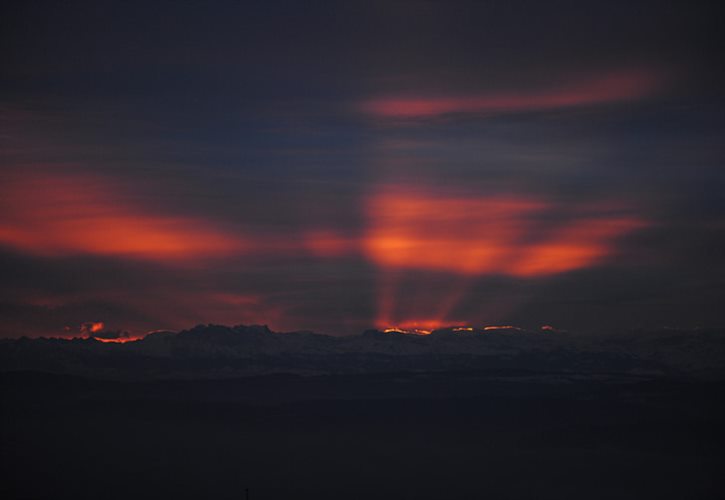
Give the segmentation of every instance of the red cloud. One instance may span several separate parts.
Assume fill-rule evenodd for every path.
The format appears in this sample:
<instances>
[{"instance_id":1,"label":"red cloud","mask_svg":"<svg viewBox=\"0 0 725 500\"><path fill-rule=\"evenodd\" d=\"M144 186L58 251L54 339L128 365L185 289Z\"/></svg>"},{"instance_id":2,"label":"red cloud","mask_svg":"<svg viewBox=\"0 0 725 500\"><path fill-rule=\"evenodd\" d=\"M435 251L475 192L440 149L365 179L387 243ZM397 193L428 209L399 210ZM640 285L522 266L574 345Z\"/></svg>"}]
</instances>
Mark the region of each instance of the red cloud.
<instances>
[{"instance_id":1,"label":"red cloud","mask_svg":"<svg viewBox=\"0 0 725 500\"><path fill-rule=\"evenodd\" d=\"M555 223L541 221L558 206L549 202L518 196L496 196L485 198L443 196L421 191L399 191L388 190L371 196L367 210L369 226L364 242L365 254L383 268L439 270L465 275L498 274L525 277L550 275L591 266L615 252L617 239L645 223L636 217L584 211L582 215L572 214Z\"/></svg>"},{"instance_id":2,"label":"red cloud","mask_svg":"<svg viewBox=\"0 0 725 500\"><path fill-rule=\"evenodd\" d=\"M401 95L378 98L363 103L362 110L368 114L384 118L425 118L456 113L497 113L545 110L620 101L641 98L651 94L659 86L661 78L653 72L639 70L613 72L574 83L564 83L555 88L521 91L495 92L463 95L412 96Z\"/></svg>"},{"instance_id":3,"label":"red cloud","mask_svg":"<svg viewBox=\"0 0 725 500\"><path fill-rule=\"evenodd\" d=\"M563 206L543 199L508 195L481 197L447 195L426 190L389 187L373 194L368 201L367 211L368 229L362 240L364 254L380 268L378 291L377 326L401 325L429 330L450 322L447 316L464 297L473 278L485 275L501 275L522 278L539 278L594 266L617 253L619 238L646 224L642 218L629 214L620 207L595 204L572 207L562 215ZM426 283L425 276L405 271L424 271L448 274L452 277L442 282L439 276Z\"/></svg>"},{"instance_id":4,"label":"red cloud","mask_svg":"<svg viewBox=\"0 0 725 500\"><path fill-rule=\"evenodd\" d=\"M90 254L123 256L135 258L163 260L225 255L245 249L245 244L241 239L226 233L209 221L197 218L155 213L141 205L131 205L129 194L109 179L95 176L46 174L42 175L20 175L1 188L5 204L0 221L0 243L36 254L49 255Z\"/></svg>"},{"instance_id":5,"label":"red cloud","mask_svg":"<svg viewBox=\"0 0 725 500\"><path fill-rule=\"evenodd\" d=\"M98 332L103 331L106 325L102 322L86 322L81 324L80 328L80 332L83 334L91 335Z\"/></svg>"}]
</instances>

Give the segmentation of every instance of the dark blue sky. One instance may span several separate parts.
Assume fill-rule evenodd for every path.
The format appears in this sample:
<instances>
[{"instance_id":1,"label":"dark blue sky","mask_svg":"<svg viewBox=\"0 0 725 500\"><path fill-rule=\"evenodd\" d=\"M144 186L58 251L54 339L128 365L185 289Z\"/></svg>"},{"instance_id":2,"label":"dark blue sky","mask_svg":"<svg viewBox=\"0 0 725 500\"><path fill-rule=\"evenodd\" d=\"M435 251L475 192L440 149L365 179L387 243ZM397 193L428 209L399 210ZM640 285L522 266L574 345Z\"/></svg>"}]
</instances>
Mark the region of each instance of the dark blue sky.
<instances>
[{"instance_id":1,"label":"dark blue sky","mask_svg":"<svg viewBox=\"0 0 725 500\"><path fill-rule=\"evenodd\" d=\"M81 323L91 321L136 333L159 328L182 328L198 323L267 323L277 330L310 329L336 334L356 333L367 327L510 323L530 327L546 324L577 330L674 326L723 326L725 200L725 88L720 50L722 31L715 2L257 2L94 2L5 2L2 10L0 229L0 314L3 336L76 334Z\"/></svg>"}]
</instances>

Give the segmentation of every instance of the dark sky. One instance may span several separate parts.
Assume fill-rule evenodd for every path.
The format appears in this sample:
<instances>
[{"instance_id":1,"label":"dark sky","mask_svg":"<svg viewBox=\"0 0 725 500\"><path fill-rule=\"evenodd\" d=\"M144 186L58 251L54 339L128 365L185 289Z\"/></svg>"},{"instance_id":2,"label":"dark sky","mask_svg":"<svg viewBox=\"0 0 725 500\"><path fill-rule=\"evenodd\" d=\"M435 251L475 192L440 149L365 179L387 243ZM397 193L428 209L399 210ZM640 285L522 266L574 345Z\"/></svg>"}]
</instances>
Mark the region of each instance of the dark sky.
<instances>
[{"instance_id":1,"label":"dark sky","mask_svg":"<svg viewBox=\"0 0 725 500\"><path fill-rule=\"evenodd\" d=\"M723 326L725 277L725 82L720 49L724 21L714 2L449 2L117 2L97 0L92 2L3 2L0 25L2 68L0 84L0 316L2 336L76 334L86 321L138 334L152 329L189 327L197 323L266 323L276 330L310 329L333 334L355 334L368 327L513 324L595 331L615 328Z\"/></svg>"}]
</instances>

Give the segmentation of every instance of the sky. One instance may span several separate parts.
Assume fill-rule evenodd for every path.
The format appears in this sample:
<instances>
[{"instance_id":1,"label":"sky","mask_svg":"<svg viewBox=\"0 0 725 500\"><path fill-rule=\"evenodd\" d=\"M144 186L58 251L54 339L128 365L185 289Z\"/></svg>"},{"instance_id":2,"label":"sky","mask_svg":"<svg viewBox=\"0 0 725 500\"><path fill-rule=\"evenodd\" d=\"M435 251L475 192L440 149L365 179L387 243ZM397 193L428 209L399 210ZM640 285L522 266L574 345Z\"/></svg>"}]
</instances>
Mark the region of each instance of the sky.
<instances>
[{"instance_id":1,"label":"sky","mask_svg":"<svg viewBox=\"0 0 725 500\"><path fill-rule=\"evenodd\" d=\"M548 325L581 332L644 328L725 326L725 242L725 79L721 55L722 21L715 2L422 1L306 2L2 2L0 33L0 337L81 335L92 323L138 335L151 330L188 328L198 323L265 324L278 331L309 330L338 335L356 334L370 327L434 328L447 325Z\"/></svg>"}]
</instances>

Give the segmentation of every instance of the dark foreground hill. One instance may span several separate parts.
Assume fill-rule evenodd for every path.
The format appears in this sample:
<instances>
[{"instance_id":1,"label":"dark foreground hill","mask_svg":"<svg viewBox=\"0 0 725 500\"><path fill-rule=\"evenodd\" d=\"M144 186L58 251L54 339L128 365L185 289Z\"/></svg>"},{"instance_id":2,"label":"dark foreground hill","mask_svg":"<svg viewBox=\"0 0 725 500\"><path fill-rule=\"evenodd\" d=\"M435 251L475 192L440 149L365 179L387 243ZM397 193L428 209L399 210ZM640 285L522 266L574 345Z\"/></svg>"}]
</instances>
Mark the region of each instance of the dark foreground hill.
<instances>
[{"instance_id":1,"label":"dark foreground hill","mask_svg":"<svg viewBox=\"0 0 725 500\"><path fill-rule=\"evenodd\" d=\"M248 488L251 500L350 500L589 499L724 499L725 389L722 330L636 332L598 337L556 332L494 331L441 331L425 336L370 331L360 336L341 338L306 333L275 333L262 326L211 326L175 333L153 334L140 341L117 344L96 340L20 339L0 342L0 497L4 499L243 499Z\"/></svg>"},{"instance_id":2,"label":"dark foreground hill","mask_svg":"<svg viewBox=\"0 0 725 500\"><path fill-rule=\"evenodd\" d=\"M385 373L305 376L273 375L220 380L106 381L31 372L16 372L0 374L2 392L0 494L4 499L243 499L248 487L251 500L414 499L421 500L518 499L723 499L725 478L722 473L725 411L723 382L704 381L572 378L559 382L491 370L484 372Z\"/></svg>"}]
</instances>

